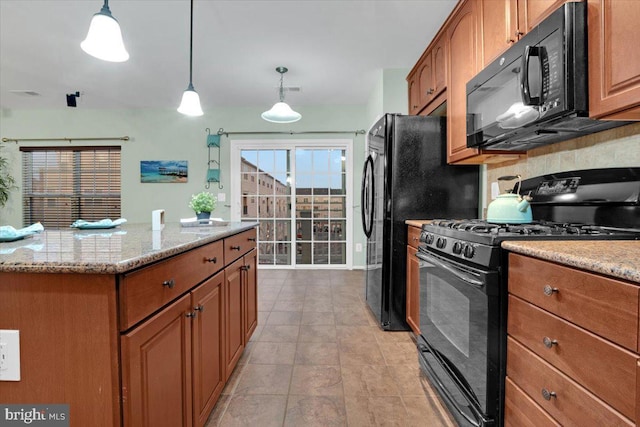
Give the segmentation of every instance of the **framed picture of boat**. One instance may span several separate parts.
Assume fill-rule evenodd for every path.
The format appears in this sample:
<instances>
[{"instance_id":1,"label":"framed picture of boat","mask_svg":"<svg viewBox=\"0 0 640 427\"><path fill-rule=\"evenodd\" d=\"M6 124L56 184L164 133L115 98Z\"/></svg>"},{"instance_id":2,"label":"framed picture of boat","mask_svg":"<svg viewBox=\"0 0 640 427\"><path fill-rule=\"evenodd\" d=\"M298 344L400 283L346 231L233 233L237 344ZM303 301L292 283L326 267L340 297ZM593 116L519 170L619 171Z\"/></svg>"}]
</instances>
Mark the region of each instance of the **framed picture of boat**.
<instances>
[{"instance_id":1,"label":"framed picture of boat","mask_svg":"<svg viewBox=\"0 0 640 427\"><path fill-rule=\"evenodd\" d=\"M141 183L186 183L188 180L188 161L184 160L175 160L161 161L158 160L154 161L140 161L140 175Z\"/></svg>"}]
</instances>

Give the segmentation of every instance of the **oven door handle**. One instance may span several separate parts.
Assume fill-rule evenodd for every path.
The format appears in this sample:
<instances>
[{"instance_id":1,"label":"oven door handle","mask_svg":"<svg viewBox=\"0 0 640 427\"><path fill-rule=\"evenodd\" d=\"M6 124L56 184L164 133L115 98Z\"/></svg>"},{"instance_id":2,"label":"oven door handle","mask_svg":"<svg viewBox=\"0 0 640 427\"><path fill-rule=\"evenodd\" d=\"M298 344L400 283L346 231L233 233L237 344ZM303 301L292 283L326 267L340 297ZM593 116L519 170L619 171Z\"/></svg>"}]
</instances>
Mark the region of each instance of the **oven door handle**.
<instances>
[{"instance_id":1,"label":"oven door handle","mask_svg":"<svg viewBox=\"0 0 640 427\"><path fill-rule=\"evenodd\" d=\"M419 252L415 255L420 259L435 265L440 268L442 268L454 275L459 279L468 284L480 289L484 287L484 281L479 280L447 263L444 262L432 255L424 252Z\"/></svg>"}]
</instances>

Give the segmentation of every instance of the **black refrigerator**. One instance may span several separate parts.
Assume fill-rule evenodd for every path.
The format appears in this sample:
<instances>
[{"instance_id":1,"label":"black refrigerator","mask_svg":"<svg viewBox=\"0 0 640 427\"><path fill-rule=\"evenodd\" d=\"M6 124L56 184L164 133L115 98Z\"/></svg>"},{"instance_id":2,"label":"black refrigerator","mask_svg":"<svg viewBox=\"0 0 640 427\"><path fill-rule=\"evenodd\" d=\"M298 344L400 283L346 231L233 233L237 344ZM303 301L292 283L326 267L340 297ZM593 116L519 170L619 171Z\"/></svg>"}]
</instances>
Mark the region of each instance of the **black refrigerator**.
<instances>
[{"instance_id":1,"label":"black refrigerator","mask_svg":"<svg viewBox=\"0 0 640 427\"><path fill-rule=\"evenodd\" d=\"M446 118L427 116L411 116L396 114L385 114L372 126L367 135L367 153L363 171L361 193L361 208L363 228L367 238L366 253L366 302L384 330L408 330L406 319L406 299L407 219L478 218L479 167L470 165L460 166L448 165L446 161Z\"/></svg>"}]
</instances>

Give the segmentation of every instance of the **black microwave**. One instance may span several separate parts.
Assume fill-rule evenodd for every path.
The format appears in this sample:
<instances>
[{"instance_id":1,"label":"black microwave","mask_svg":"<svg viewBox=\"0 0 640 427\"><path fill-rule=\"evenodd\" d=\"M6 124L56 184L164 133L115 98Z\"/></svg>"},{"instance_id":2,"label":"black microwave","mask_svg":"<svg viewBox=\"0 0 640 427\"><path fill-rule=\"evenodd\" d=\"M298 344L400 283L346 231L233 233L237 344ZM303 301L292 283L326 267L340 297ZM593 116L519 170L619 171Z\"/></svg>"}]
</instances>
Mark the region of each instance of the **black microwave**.
<instances>
[{"instance_id":1,"label":"black microwave","mask_svg":"<svg viewBox=\"0 0 640 427\"><path fill-rule=\"evenodd\" d=\"M592 120L588 116L587 2L568 2L559 8L467 83L467 146L491 150L517 150L522 151L623 125L629 122Z\"/></svg>"}]
</instances>

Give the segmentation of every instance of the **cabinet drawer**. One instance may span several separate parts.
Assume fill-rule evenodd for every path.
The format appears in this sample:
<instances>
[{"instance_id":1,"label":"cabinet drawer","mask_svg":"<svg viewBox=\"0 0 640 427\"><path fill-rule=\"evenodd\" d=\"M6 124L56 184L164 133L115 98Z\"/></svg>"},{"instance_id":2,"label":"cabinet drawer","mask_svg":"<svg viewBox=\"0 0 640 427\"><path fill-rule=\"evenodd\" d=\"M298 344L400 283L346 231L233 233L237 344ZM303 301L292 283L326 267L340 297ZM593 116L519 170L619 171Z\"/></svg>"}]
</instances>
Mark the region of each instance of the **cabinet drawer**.
<instances>
[{"instance_id":1,"label":"cabinet drawer","mask_svg":"<svg viewBox=\"0 0 640 427\"><path fill-rule=\"evenodd\" d=\"M419 244L419 240L421 232L421 228L410 226L408 226L407 243L410 246L417 249Z\"/></svg>"},{"instance_id":2,"label":"cabinet drawer","mask_svg":"<svg viewBox=\"0 0 640 427\"><path fill-rule=\"evenodd\" d=\"M507 377L505 381L505 408L504 423L505 427L538 427L555 426L560 427L560 424L557 422L536 403L525 393Z\"/></svg>"},{"instance_id":3,"label":"cabinet drawer","mask_svg":"<svg viewBox=\"0 0 640 427\"><path fill-rule=\"evenodd\" d=\"M251 250L251 249L256 247L256 228L251 229L230 237L224 239L224 254L225 264L229 264Z\"/></svg>"},{"instance_id":4,"label":"cabinet drawer","mask_svg":"<svg viewBox=\"0 0 640 427\"><path fill-rule=\"evenodd\" d=\"M627 417L631 418L635 417L636 395L636 368L638 356L595 335L538 308L510 294L508 304L508 334L517 340L568 376L585 387Z\"/></svg>"},{"instance_id":5,"label":"cabinet drawer","mask_svg":"<svg viewBox=\"0 0 640 427\"><path fill-rule=\"evenodd\" d=\"M125 330L179 296L224 267L223 256L223 241L217 241L157 263L150 266L125 275L121 278L119 290L120 306L120 329Z\"/></svg>"},{"instance_id":6,"label":"cabinet drawer","mask_svg":"<svg viewBox=\"0 0 640 427\"><path fill-rule=\"evenodd\" d=\"M633 423L575 382L547 363L513 339L509 337L507 345L507 375L542 408L563 425L572 425L631 426ZM555 397L547 395L548 401L543 395L544 391L555 393Z\"/></svg>"},{"instance_id":7,"label":"cabinet drawer","mask_svg":"<svg viewBox=\"0 0 640 427\"><path fill-rule=\"evenodd\" d=\"M613 279L540 260L515 254L509 254L509 277L508 282L509 292L546 310L587 329L633 351L638 350L638 319L640 287ZM545 294L545 286L547 291L550 295Z\"/></svg>"}]
</instances>

